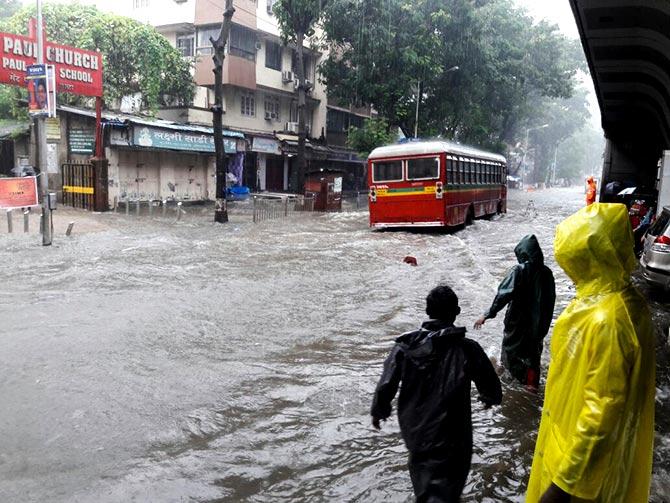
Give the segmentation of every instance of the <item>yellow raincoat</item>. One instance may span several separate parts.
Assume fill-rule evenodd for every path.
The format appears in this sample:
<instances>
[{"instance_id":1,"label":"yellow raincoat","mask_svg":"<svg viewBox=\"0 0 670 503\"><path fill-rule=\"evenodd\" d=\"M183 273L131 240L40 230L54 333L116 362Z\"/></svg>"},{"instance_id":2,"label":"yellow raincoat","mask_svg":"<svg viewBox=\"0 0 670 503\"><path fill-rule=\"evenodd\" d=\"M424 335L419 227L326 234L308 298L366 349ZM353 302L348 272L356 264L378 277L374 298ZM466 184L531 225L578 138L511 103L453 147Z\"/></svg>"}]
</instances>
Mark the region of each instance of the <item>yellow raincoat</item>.
<instances>
[{"instance_id":1,"label":"yellow raincoat","mask_svg":"<svg viewBox=\"0 0 670 503\"><path fill-rule=\"evenodd\" d=\"M558 225L555 241L555 258L576 286L576 296L556 321L551 341L551 359L546 386L545 399L526 500L527 503L537 503L552 482L580 501L611 503L648 503L651 474L654 427L655 365L653 331L647 303L631 284L629 277L636 264L628 215L624 205L595 203L582 209Z\"/></svg>"}]
</instances>

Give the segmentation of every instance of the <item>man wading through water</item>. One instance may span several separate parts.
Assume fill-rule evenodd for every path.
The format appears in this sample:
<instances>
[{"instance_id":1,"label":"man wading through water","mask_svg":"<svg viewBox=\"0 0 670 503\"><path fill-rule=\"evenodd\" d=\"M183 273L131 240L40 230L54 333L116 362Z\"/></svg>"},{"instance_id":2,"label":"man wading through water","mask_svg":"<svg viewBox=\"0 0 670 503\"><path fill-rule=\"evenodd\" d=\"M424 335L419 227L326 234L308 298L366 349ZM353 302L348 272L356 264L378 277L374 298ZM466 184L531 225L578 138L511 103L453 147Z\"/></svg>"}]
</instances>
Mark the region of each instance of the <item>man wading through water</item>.
<instances>
[{"instance_id":1,"label":"man wading through water","mask_svg":"<svg viewBox=\"0 0 670 503\"><path fill-rule=\"evenodd\" d=\"M426 313L431 319L423 323L419 330L407 333L398 338L394 347L384 364L384 371L375 392L371 413L373 426L380 430L380 421L385 420L391 415L391 403L402 381L398 403L398 415L401 432L409 453L409 470L417 503L428 502L458 502L469 472L472 452L471 394L471 381L475 383L480 394L479 399L488 406L501 403L502 395L500 382L493 366L479 344L465 337L466 328L454 327L454 320L460 312L457 295L447 286L438 286L430 292L426 300Z\"/></svg>"},{"instance_id":2,"label":"man wading through water","mask_svg":"<svg viewBox=\"0 0 670 503\"><path fill-rule=\"evenodd\" d=\"M535 235L526 235L514 249L519 263L511 269L499 286L497 294L489 310L475 322L474 329L480 329L487 319L494 318L498 312L508 305L504 321L504 335L501 354L502 363L519 382L534 390L538 389L540 374L540 360L543 347L543 340L549 329L553 314L555 299L555 285L552 272L544 263L544 257Z\"/></svg>"}]
</instances>

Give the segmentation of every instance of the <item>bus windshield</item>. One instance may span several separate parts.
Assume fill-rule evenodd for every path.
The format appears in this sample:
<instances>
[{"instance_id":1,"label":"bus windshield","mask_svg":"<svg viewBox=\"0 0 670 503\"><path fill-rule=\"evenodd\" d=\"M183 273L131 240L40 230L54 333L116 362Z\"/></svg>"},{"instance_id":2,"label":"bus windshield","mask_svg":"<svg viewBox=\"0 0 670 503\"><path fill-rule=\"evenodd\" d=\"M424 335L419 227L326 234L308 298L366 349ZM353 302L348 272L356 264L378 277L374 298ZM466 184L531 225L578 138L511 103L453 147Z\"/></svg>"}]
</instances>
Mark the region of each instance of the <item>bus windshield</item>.
<instances>
[{"instance_id":1,"label":"bus windshield","mask_svg":"<svg viewBox=\"0 0 670 503\"><path fill-rule=\"evenodd\" d=\"M402 161L399 160L395 161L373 162L373 182L401 181L403 179L402 172Z\"/></svg>"},{"instance_id":2,"label":"bus windshield","mask_svg":"<svg viewBox=\"0 0 670 503\"><path fill-rule=\"evenodd\" d=\"M407 162L407 176L409 180L433 179L439 177L439 158L423 158L419 159L409 159Z\"/></svg>"}]
</instances>

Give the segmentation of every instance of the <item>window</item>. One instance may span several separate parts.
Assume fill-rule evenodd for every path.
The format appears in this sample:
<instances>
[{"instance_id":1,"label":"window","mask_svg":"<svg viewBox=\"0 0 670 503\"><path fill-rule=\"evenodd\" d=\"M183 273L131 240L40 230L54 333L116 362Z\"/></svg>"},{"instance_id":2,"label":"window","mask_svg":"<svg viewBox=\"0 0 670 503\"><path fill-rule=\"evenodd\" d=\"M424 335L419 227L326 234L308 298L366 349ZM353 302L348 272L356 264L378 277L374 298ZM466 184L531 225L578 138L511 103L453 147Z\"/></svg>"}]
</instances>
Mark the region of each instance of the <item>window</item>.
<instances>
[{"instance_id":1,"label":"window","mask_svg":"<svg viewBox=\"0 0 670 503\"><path fill-rule=\"evenodd\" d=\"M454 160L448 158L447 163L447 182L448 184L452 184L456 183L455 176L455 171Z\"/></svg>"},{"instance_id":2,"label":"window","mask_svg":"<svg viewBox=\"0 0 670 503\"><path fill-rule=\"evenodd\" d=\"M281 121L280 114L280 100L278 97L270 96L266 96L264 104L265 114L265 118L269 120L277 121Z\"/></svg>"},{"instance_id":3,"label":"window","mask_svg":"<svg viewBox=\"0 0 670 503\"><path fill-rule=\"evenodd\" d=\"M256 36L255 32L236 24L232 24L230 32L230 48L229 53L255 62L256 54Z\"/></svg>"},{"instance_id":4,"label":"window","mask_svg":"<svg viewBox=\"0 0 670 503\"><path fill-rule=\"evenodd\" d=\"M255 112L255 93L248 91L241 91L241 115L249 117L254 117L256 113Z\"/></svg>"},{"instance_id":5,"label":"window","mask_svg":"<svg viewBox=\"0 0 670 503\"><path fill-rule=\"evenodd\" d=\"M194 56L194 34L178 34L176 38L176 47L181 53L183 57L190 57Z\"/></svg>"},{"instance_id":6,"label":"window","mask_svg":"<svg viewBox=\"0 0 670 503\"><path fill-rule=\"evenodd\" d=\"M439 158L424 158L420 159L411 159L407 161L407 179L410 180L433 179L439 177Z\"/></svg>"},{"instance_id":7,"label":"window","mask_svg":"<svg viewBox=\"0 0 670 503\"><path fill-rule=\"evenodd\" d=\"M460 159L456 162L457 178L457 182L458 184L462 184L464 179L464 171L463 173L464 168L464 164L462 159Z\"/></svg>"},{"instance_id":8,"label":"window","mask_svg":"<svg viewBox=\"0 0 670 503\"><path fill-rule=\"evenodd\" d=\"M403 180L402 171L403 162L398 160L399 161L391 161L373 162L373 182L398 181Z\"/></svg>"},{"instance_id":9,"label":"window","mask_svg":"<svg viewBox=\"0 0 670 503\"><path fill-rule=\"evenodd\" d=\"M134 0L133 5L134 8L136 9L149 7L149 0Z\"/></svg>"},{"instance_id":10,"label":"window","mask_svg":"<svg viewBox=\"0 0 670 503\"><path fill-rule=\"evenodd\" d=\"M280 44L275 43L270 41L266 41L265 46L265 67L280 71L282 70L281 59L282 53Z\"/></svg>"},{"instance_id":11,"label":"window","mask_svg":"<svg viewBox=\"0 0 670 503\"><path fill-rule=\"evenodd\" d=\"M267 0L267 13L273 15L273 10L274 4L279 0Z\"/></svg>"},{"instance_id":12,"label":"window","mask_svg":"<svg viewBox=\"0 0 670 503\"><path fill-rule=\"evenodd\" d=\"M201 55L209 55L213 54L213 48L211 43L210 38L218 38L220 31L220 25L218 26L214 26L203 28L198 28L197 33L197 37L196 54Z\"/></svg>"}]
</instances>

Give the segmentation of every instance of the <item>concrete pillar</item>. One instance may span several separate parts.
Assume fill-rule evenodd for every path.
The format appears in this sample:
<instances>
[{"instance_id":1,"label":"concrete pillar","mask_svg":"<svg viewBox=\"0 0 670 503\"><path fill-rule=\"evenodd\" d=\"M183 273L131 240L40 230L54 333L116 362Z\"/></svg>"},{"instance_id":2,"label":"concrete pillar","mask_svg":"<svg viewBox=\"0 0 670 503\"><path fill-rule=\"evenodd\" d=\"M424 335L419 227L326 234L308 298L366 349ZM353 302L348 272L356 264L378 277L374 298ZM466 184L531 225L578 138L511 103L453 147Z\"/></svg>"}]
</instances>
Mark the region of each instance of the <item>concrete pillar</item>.
<instances>
[{"instance_id":1,"label":"concrete pillar","mask_svg":"<svg viewBox=\"0 0 670 503\"><path fill-rule=\"evenodd\" d=\"M663 207L670 205L670 150L664 150L661 159L661 163L659 175L658 199L657 210L657 215L659 215Z\"/></svg>"}]
</instances>

